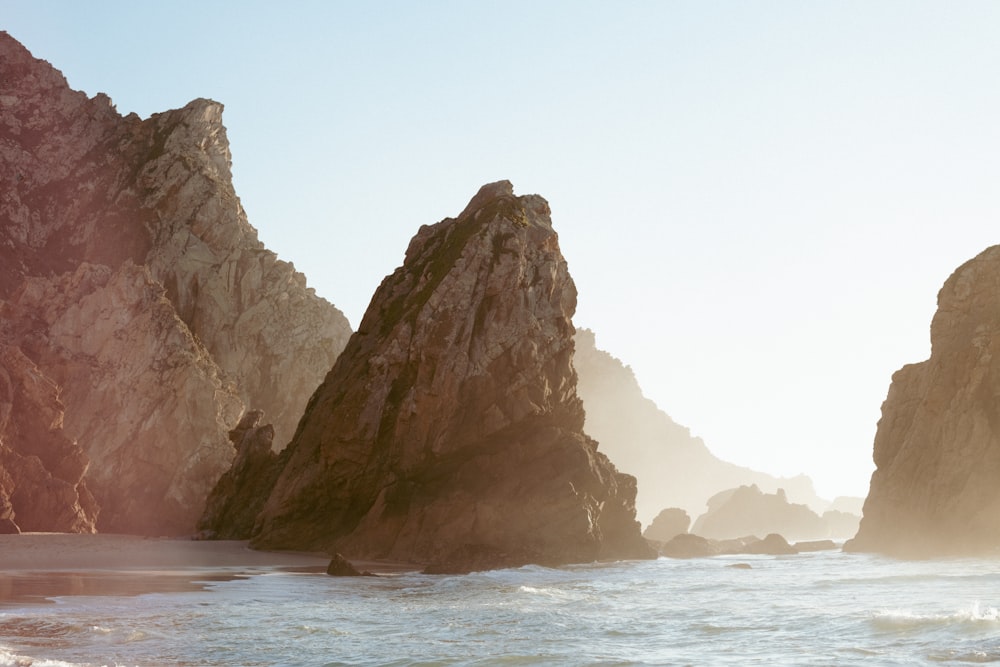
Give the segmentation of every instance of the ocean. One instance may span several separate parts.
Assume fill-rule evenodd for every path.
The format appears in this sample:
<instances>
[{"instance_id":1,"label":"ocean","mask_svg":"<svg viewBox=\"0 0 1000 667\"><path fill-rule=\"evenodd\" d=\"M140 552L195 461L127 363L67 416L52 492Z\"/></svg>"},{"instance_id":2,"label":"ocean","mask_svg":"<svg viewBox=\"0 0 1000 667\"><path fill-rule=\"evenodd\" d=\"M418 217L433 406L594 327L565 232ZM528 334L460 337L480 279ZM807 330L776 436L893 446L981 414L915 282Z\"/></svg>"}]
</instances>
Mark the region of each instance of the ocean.
<instances>
[{"instance_id":1,"label":"ocean","mask_svg":"<svg viewBox=\"0 0 1000 667\"><path fill-rule=\"evenodd\" d=\"M407 573L375 578L334 578L321 573L258 568L234 577L222 567L194 590L133 595L71 595L43 603L12 603L0 606L0 665L55 667L86 665L867 665L971 664L1000 662L1000 560L971 559L900 561L878 556L829 551L780 557L744 556L590 564L553 569L533 566L459 576Z\"/></svg>"}]
</instances>

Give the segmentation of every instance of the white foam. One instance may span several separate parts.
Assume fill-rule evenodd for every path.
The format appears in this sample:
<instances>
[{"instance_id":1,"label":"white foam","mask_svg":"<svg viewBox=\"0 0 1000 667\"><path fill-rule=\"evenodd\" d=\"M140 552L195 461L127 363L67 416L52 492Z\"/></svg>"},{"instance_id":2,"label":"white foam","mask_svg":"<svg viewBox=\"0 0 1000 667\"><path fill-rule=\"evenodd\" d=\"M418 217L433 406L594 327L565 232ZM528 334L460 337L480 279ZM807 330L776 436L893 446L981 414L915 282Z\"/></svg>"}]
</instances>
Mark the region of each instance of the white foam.
<instances>
[{"instance_id":1,"label":"white foam","mask_svg":"<svg viewBox=\"0 0 1000 667\"><path fill-rule=\"evenodd\" d=\"M79 663L72 663L56 660L38 659L18 654L10 650L6 647L0 646L0 667L90 667Z\"/></svg>"}]
</instances>

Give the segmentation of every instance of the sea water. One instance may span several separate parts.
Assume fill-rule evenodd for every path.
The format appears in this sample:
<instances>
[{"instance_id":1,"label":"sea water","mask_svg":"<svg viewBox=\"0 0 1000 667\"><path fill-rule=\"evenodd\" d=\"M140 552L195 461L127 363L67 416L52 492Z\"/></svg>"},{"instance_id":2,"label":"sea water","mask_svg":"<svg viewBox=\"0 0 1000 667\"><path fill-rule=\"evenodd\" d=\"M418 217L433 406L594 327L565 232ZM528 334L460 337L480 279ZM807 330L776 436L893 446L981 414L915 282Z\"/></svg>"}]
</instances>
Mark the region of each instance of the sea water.
<instances>
[{"instance_id":1,"label":"sea water","mask_svg":"<svg viewBox=\"0 0 1000 667\"><path fill-rule=\"evenodd\" d=\"M907 562L875 556L832 551L781 557L751 556L590 564L553 569L533 566L459 576L408 573L382 577L334 578L321 573L262 571L226 581L207 581L199 591L121 596L65 596L46 603L0 606L0 664L51 667L76 665L878 665L1000 663L1000 560L961 559Z\"/></svg>"}]
</instances>

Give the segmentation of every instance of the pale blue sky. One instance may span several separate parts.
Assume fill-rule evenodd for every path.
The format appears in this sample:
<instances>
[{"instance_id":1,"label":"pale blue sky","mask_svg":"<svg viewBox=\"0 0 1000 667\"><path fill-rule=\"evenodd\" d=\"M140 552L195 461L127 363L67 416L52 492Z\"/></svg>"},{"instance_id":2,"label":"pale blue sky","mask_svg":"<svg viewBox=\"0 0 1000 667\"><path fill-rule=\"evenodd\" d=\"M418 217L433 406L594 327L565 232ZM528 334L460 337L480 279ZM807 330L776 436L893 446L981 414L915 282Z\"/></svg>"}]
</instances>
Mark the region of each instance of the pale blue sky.
<instances>
[{"instance_id":1,"label":"pale blue sky","mask_svg":"<svg viewBox=\"0 0 1000 667\"><path fill-rule=\"evenodd\" d=\"M406 245L419 226L458 213L482 183L508 178L519 192L545 195L581 297L576 323L596 330L599 344L632 366L648 396L725 459L780 474L808 473L824 495L866 494L876 422L893 370L929 355L928 331L938 288L957 266L1000 238L1000 2L750 2L257 2L61 2L0 0L0 26L66 75L73 89L110 94L120 111L149 115L205 96L224 103L238 193L262 240L307 275L309 282L357 323L380 279L401 263Z\"/></svg>"}]
</instances>

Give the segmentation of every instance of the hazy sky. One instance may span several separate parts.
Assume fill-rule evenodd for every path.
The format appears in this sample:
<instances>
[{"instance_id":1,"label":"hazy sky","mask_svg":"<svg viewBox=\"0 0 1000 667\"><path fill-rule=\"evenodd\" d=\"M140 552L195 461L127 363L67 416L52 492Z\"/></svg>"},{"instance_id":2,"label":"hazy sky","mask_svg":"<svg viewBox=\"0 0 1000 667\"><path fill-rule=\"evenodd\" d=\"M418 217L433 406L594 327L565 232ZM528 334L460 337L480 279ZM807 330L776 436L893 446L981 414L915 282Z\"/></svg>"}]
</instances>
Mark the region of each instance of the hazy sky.
<instances>
[{"instance_id":1,"label":"hazy sky","mask_svg":"<svg viewBox=\"0 0 1000 667\"><path fill-rule=\"evenodd\" d=\"M891 376L901 365L926 359L937 291L955 267L1000 239L1000 2L900 1L487 2L61 2L0 0L0 26L63 72L74 89L110 94L119 111L149 115L205 96L224 103L238 193L263 242L306 274L310 283L357 324L379 281L401 263L407 243L420 225L458 214L482 183L509 178L518 192L546 196L580 296L576 324L596 330L599 345L632 366L647 395L724 459L778 474L808 473L824 496L867 493L873 435Z\"/></svg>"}]
</instances>

